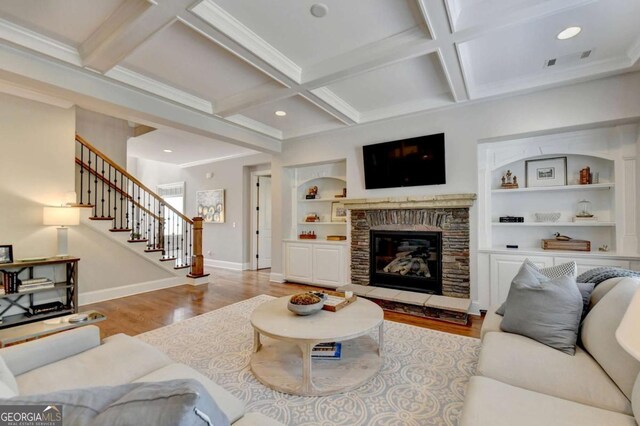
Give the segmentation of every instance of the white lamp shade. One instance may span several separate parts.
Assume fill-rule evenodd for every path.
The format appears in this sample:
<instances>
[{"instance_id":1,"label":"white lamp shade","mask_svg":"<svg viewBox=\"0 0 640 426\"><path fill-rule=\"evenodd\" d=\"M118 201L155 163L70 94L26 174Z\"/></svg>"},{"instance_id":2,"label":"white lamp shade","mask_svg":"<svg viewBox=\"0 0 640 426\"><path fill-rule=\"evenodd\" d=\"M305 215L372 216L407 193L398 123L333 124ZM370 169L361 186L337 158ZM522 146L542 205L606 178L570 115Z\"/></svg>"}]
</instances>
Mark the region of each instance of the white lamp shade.
<instances>
[{"instance_id":1,"label":"white lamp shade","mask_svg":"<svg viewBox=\"0 0 640 426\"><path fill-rule=\"evenodd\" d=\"M640 360L640 289L636 291L636 292L616 332L616 338L619 344L632 356L638 360Z\"/></svg>"},{"instance_id":2,"label":"white lamp shade","mask_svg":"<svg viewBox=\"0 0 640 426\"><path fill-rule=\"evenodd\" d=\"M44 207L43 216L43 225L66 226L79 225L79 211L77 208L67 207Z\"/></svg>"}]
</instances>

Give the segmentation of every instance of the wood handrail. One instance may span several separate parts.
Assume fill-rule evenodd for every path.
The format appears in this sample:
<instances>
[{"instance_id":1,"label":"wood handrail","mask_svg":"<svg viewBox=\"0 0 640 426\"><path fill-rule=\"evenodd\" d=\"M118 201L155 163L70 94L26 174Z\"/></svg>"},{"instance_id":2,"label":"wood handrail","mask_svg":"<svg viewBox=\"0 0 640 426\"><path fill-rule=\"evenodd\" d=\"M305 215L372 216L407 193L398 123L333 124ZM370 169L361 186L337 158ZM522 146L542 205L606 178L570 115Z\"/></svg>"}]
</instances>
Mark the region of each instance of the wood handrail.
<instances>
[{"instance_id":1,"label":"wood handrail","mask_svg":"<svg viewBox=\"0 0 640 426\"><path fill-rule=\"evenodd\" d=\"M114 162L107 156L94 146L79 135L76 134L75 140L83 145L100 157L103 160L129 179L129 180L137 185L144 190L151 196L163 204L167 208L173 212L179 217L189 224L193 224L193 220L189 218L167 203L153 191L147 187L125 170Z\"/></svg>"},{"instance_id":2,"label":"wood handrail","mask_svg":"<svg viewBox=\"0 0 640 426\"><path fill-rule=\"evenodd\" d=\"M98 179L116 192L121 194L129 201L140 209L148 214L157 220L164 222L165 218L159 216L142 205L136 201L135 201L134 197L118 187L89 166L89 165L76 158L75 161L79 166L86 170L91 174L95 175Z\"/></svg>"}]
</instances>

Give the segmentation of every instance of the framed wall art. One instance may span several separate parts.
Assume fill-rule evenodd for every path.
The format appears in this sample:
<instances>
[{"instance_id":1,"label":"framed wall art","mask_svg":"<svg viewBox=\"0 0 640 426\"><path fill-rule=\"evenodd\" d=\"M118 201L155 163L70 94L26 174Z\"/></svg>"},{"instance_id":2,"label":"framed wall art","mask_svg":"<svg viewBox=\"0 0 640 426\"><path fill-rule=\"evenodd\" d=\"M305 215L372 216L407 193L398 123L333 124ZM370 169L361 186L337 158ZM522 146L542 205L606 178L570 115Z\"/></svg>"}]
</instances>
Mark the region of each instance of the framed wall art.
<instances>
[{"instance_id":1,"label":"framed wall art","mask_svg":"<svg viewBox=\"0 0 640 426\"><path fill-rule=\"evenodd\" d=\"M567 185L567 157L556 157L552 158L548 158L525 161L525 169L526 187L536 187L563 186Z\"/></svg>"},{"instance_id":2,"label":"framed wall art","mask_svg":"<svg viewBox=\"0 0 640 426\"><path fill-rule=\"evenodd\" d=\"M216 190L197 191L196 194L197 214L204 219L204 223L225 223L225 189L218 189Z\"/></svg>"},{"instance_id":3,"label":"framed wall art","mask_svg":"<svg viewBox=\"0 0 640 426\"><path fill-rule=\"evenodd\" d=\"M343 203L337 202L333 202L332 204L331 221L334 222L346 222L347 218L347 209Z\"/></svg>"}]
</instances>

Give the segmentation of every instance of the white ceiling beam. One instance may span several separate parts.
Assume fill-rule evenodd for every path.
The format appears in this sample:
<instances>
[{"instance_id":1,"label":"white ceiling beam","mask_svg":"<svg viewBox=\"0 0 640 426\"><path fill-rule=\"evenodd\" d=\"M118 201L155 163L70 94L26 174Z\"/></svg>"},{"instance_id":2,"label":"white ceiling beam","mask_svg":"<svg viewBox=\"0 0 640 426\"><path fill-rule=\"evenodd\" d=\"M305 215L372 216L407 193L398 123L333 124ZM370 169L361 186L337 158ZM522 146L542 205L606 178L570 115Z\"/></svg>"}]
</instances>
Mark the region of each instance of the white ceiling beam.
<instances>
[{"instance_id":1,"label":"white ceiling beam","mask_svg":"<svg viewBox=\"0 0 640 426\"><path fill-rule=\"evenodd\" d=\"M298 93L295 89L284 87L274 82L270 83L266 83L258 87L217 101L215 112L218 116L227 117L236 114L243 110L262 104L288 98Z\"/></svg>"},{"instance_id":2,"label":"white ceiling beam","mask_svg":"<svg viewBox=\"0 0 640 426\"><path fill-rule=\"evenodd\" d=\"M127 0L80 46L79 50L85 67L105 73L120 63L138 47L156 33L168 26L176 20L176 16L188 6L191 0Z\"/></svg>"},{"instance_id":3,"label":"white ceiling beam","mask_svg":"<svg viewBox=\"0 0 640 426\"><path fill-rule=\"evenodd\" d=\"M42 93L52 96L61 97L81 106L116 117L157 127L159 125L169 126L263 152L281 152L281 141L228 122L221 118L201 112L119 83L97 73L64 63L53 61L12 46L0 43L0 78L21 85L27 85Z\"/></svg>"}]
</instances>

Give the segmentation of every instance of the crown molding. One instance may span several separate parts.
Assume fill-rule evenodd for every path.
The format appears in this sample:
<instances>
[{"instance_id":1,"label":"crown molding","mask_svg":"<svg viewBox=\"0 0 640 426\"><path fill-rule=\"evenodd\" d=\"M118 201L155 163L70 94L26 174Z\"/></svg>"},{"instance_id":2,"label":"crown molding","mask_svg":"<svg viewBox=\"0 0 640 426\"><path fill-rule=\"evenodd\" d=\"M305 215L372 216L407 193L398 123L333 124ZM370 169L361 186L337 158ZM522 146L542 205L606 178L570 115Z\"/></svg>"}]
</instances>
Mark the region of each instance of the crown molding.
<instances>
[{"instance_id":1,"label":"crown molding","mask_svg":"<svg viewBox=\"0 0 640 426\"><path fill-rule=\"evenodd\" d=\"M29 89L0 80L0 93L3 93L31 100L66 109L71 108L75 103L66 100L37 92Z\"/></svg>"},{"instance_id":2,"label":"crown molding","mask_svg":"<svg viewBox=\"0 0 640 426\"><path fill-rule=\"evenodd\" d=\"M152 93L157 95L204 112L209 114L213 114L213 106L212 102L206 100L195 96L171 86L145 76L120 66L115 66L104 75L118 81Z\"/></svg>"},{"instance_id":3,"label":"crown molding","mask_svg":"<svg viewBox=\"0 0 640 426\"><path fill-rule=\"evenodd\" d=\"M296 82L300 84L302 76L302 69L290 59L247 27L211 0L204 0L199 3L190 9L190 11L212 26L228 36Z\"/></svg>"},{"instance_id":4,"label":"crown molding","mask_svg":"<svg viewBox=\"0 0 640 426\"><path fill-rule=\"evenodd\" d=\"M80 54L76 48L60 42L48 37L0 18L0 39L7 40L15 44L63 61L78 66L83 66Z\"/></svg>"}]
</instances>

